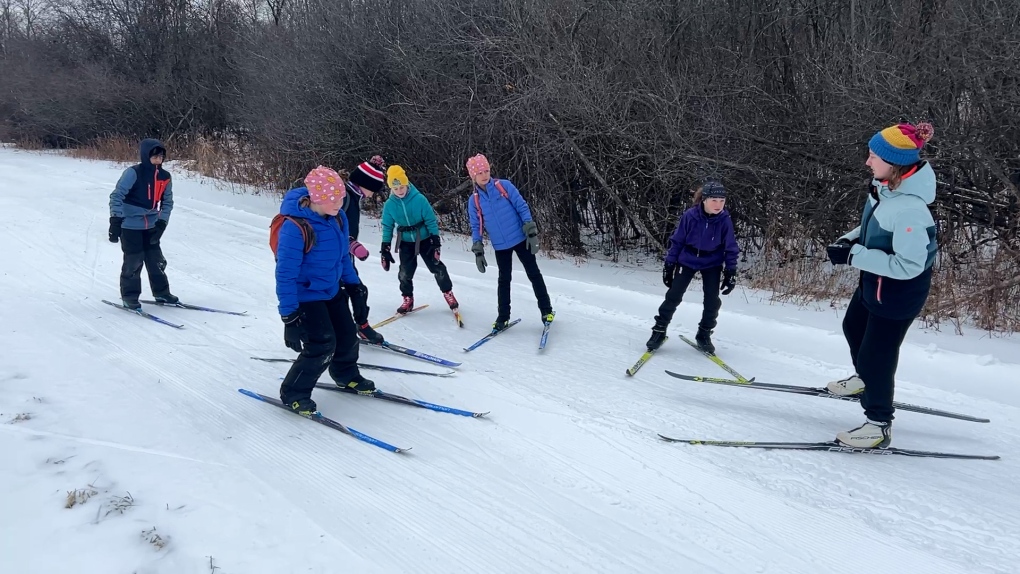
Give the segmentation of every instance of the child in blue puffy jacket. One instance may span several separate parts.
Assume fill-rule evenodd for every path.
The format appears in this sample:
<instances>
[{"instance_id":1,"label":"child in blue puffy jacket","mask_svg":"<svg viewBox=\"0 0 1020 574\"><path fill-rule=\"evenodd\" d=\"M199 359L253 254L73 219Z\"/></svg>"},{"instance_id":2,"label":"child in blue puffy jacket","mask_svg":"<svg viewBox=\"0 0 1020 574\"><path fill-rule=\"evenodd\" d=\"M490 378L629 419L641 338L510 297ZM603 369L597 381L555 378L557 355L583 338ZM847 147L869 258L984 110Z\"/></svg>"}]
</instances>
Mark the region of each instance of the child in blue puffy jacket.
<instances>
[{"instance_id":1,"label":"child in blue puffy jacket","mask_svg":"<svg viewBox=\"0 0 1020 574\"><path fill-rule=\"evenodd\" d=\"M348 291L341 286L360 285L360 280L350 260L348 223L341 209L345 193L344 181L335 171L320 165L304 178L305 186L289 190L283 200L280 212L285 218L279 228L276 252L276 289L281 317L285 325L285 344L300 354L285 377L280 390L281 402L300 414L310 414L318 410L310 395L318 379L327 368L333 381L346 392L374 393L374 383L361 375L357 363L359 352L357 328L348 305Z\"/></svg>"},{"instance_id":2,"label":"child in blue puffy jacket","mask_svg":"<svg viewBox=\"0 0 1020 574\"><path fill-rule=\"evenodd\" d=\"M714 354L715 348L711 340L721 306L720 285L723 295L728 295L736 286L736 269L739 251L731 218L725 209L726 191L721 182L710 179L695 192L695 205L684 212L670 239L664 262L663 281L668 290L655 318L652 334L646 345L650 352L658 349L665 340L667 327L695 275L700 272L704 287L704 309L695 340L703 351Z\"/></svg>"},{"instance_id":3,"label":"child in blue puffy jacket","mask_svg":"<svg viewBox=\"0 0 1020 574\"><path fill-rule=\"evenodd\" d=\"M492 331L501 331L507 327L510 316L510 294L513 262L512 257L515 253L523 266L536 296L543 323L551 323L555 315L544 279L538 267L536 256L539 250L538 231L527 203L513 184L508 180L491 178L489 163L484 155L479 154L467 160L467 170L474 184L474 191L468 201L467 209L472 232L473 245L471 250L476 255L476 265L483 274L487 265L481 233L487 233L495 251L498 273L498 315Z\"/></svg>"}]
</instances>

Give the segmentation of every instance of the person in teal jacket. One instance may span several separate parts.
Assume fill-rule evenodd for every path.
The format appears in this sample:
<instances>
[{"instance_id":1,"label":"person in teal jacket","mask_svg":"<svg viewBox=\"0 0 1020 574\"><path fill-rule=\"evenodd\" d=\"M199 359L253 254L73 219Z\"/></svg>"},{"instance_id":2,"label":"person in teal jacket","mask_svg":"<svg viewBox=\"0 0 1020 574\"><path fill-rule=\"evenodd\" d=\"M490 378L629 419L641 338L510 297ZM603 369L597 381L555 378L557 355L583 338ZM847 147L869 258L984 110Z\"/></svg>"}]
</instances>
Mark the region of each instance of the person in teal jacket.
<instances>
[{"instance_id":1,"label":"person in teal jacket","mask_svg":"<svg viewBox=\"0 0 1020 574\"><path fill-rule=\"evenodd\" d=\"M391 264L395 263L391 249L394 225L397 230L397 250L400 260L398 276L403 300L396 312L404 315L414 309L413 277L417 267L417 258L421 257L429 271L433 274L444 297L451 310L457 311L459 304L452 291L452 282L445 265L440 258L441 242L437 219L433 208L427 199L409 180L404 169L398 165L392 165L387 170L386 181L391 193L383 207L381 261L384 270L389 271Z\"/></svg>"},{"instance_id":2,"label":"person in teal jacket","mask_svg":"<svg viewBox=\"0 0 1020 574\"><path fill-rule=\"evenodd\" d=\"M841 396L860 395L867 421L859 427L836 434L837 441L847 446L863 448L882 448L891 445L895 376L900 348L907 332L923 308L930 292L932 269L937 253L936 226L929 207L936 197L936 176L930 164L920 159L919 152L934 133L931 124L923 123L916 125L903 123L878 131L869 142L870 154L866 163L873 173L869 196L863 208L861 224L828 247L828 255L833 265L850 265L860 270L859 284L851 299L842 324L856 373L848 378L827 383L829 393Z\"/></svg>"}]
</instances>

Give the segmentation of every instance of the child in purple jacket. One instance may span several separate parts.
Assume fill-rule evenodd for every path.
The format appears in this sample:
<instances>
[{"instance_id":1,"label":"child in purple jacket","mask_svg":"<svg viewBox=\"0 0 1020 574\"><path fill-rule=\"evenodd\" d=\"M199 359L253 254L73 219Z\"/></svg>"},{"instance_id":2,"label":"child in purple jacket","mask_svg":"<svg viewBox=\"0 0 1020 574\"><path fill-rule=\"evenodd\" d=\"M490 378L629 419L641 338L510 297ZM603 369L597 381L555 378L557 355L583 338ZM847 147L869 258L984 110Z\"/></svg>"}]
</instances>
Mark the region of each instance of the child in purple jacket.
<instances>
[{"instance_id":1,"label":"child in purple jacket","mask_svg":"<svg viewBox=\"0 0 1020 574\"><path fill-rule=\"evenodd\" d=\"M701 272L704 285L704 310L695 340L703 351L714 354L715 349L710 337L715 326L721 305L720 292L720 277L723 295L728 295L736 286L736 268L739 251L731 218L724 208L726 192L721 182L710 179L695 192L695 206L685 211L670 239L663 272L663 282L668 288L664 301L659 308L647 347L650 352L658 349L666 338L666 330L696 272Z\"/></svg>"}]
</instances>

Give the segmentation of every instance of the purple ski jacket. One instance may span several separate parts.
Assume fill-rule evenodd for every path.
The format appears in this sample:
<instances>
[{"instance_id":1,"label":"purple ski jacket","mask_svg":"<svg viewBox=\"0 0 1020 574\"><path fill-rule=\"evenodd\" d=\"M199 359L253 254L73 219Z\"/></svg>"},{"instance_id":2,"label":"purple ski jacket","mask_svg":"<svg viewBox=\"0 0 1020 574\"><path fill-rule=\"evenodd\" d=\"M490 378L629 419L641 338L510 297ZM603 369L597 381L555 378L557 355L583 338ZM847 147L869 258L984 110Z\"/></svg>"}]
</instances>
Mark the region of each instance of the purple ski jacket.
<instances>
[{"instance_id":1,"label":"purple ski jacket","mask_svg":"<svg viewBox=\"0 0 1020 574\"><path fill-rule=\"evenodd\" d=\"M739 252L730 215L725 209L717 215L707 215L700 204L685 211L681 217L677 226L670 238L665 263L676 264L696 270L702 270L725 265L725 269L736 269Z\"/></svg>"}]
</instances>

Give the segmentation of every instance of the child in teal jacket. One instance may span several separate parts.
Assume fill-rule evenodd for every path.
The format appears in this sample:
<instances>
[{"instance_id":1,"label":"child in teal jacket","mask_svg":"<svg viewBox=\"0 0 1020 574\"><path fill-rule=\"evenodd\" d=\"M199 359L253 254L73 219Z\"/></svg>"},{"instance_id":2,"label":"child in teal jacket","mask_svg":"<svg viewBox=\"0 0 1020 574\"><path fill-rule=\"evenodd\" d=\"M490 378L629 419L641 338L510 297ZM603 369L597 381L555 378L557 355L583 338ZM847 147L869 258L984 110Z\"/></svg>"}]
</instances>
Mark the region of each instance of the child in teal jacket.
<instances>
[{"instance_id":1,"label":"child in teal jacket","mask_svg":"<svg viewBox=\"0 0 1020 574\"><path fill-rule=\"evenodd\" d=\"M429 271L435 276L438 285L449 307L456 312L460 306L452 292L452 282L445 266L440 259L440 235L435 213L430 203L408 179L405 171L399 164L388 167L386 181L391 193L383 207L382 220L383 232L381 254L381 263L384 270L389 271L390 265L395 262L391 250L394 225L397 229L397 249L400 260L398 277L403 300L396 313L405 314L414 309L413 286L413 277L417 267L417 259L419 254Z\"/></svg>"}]
</instances>

